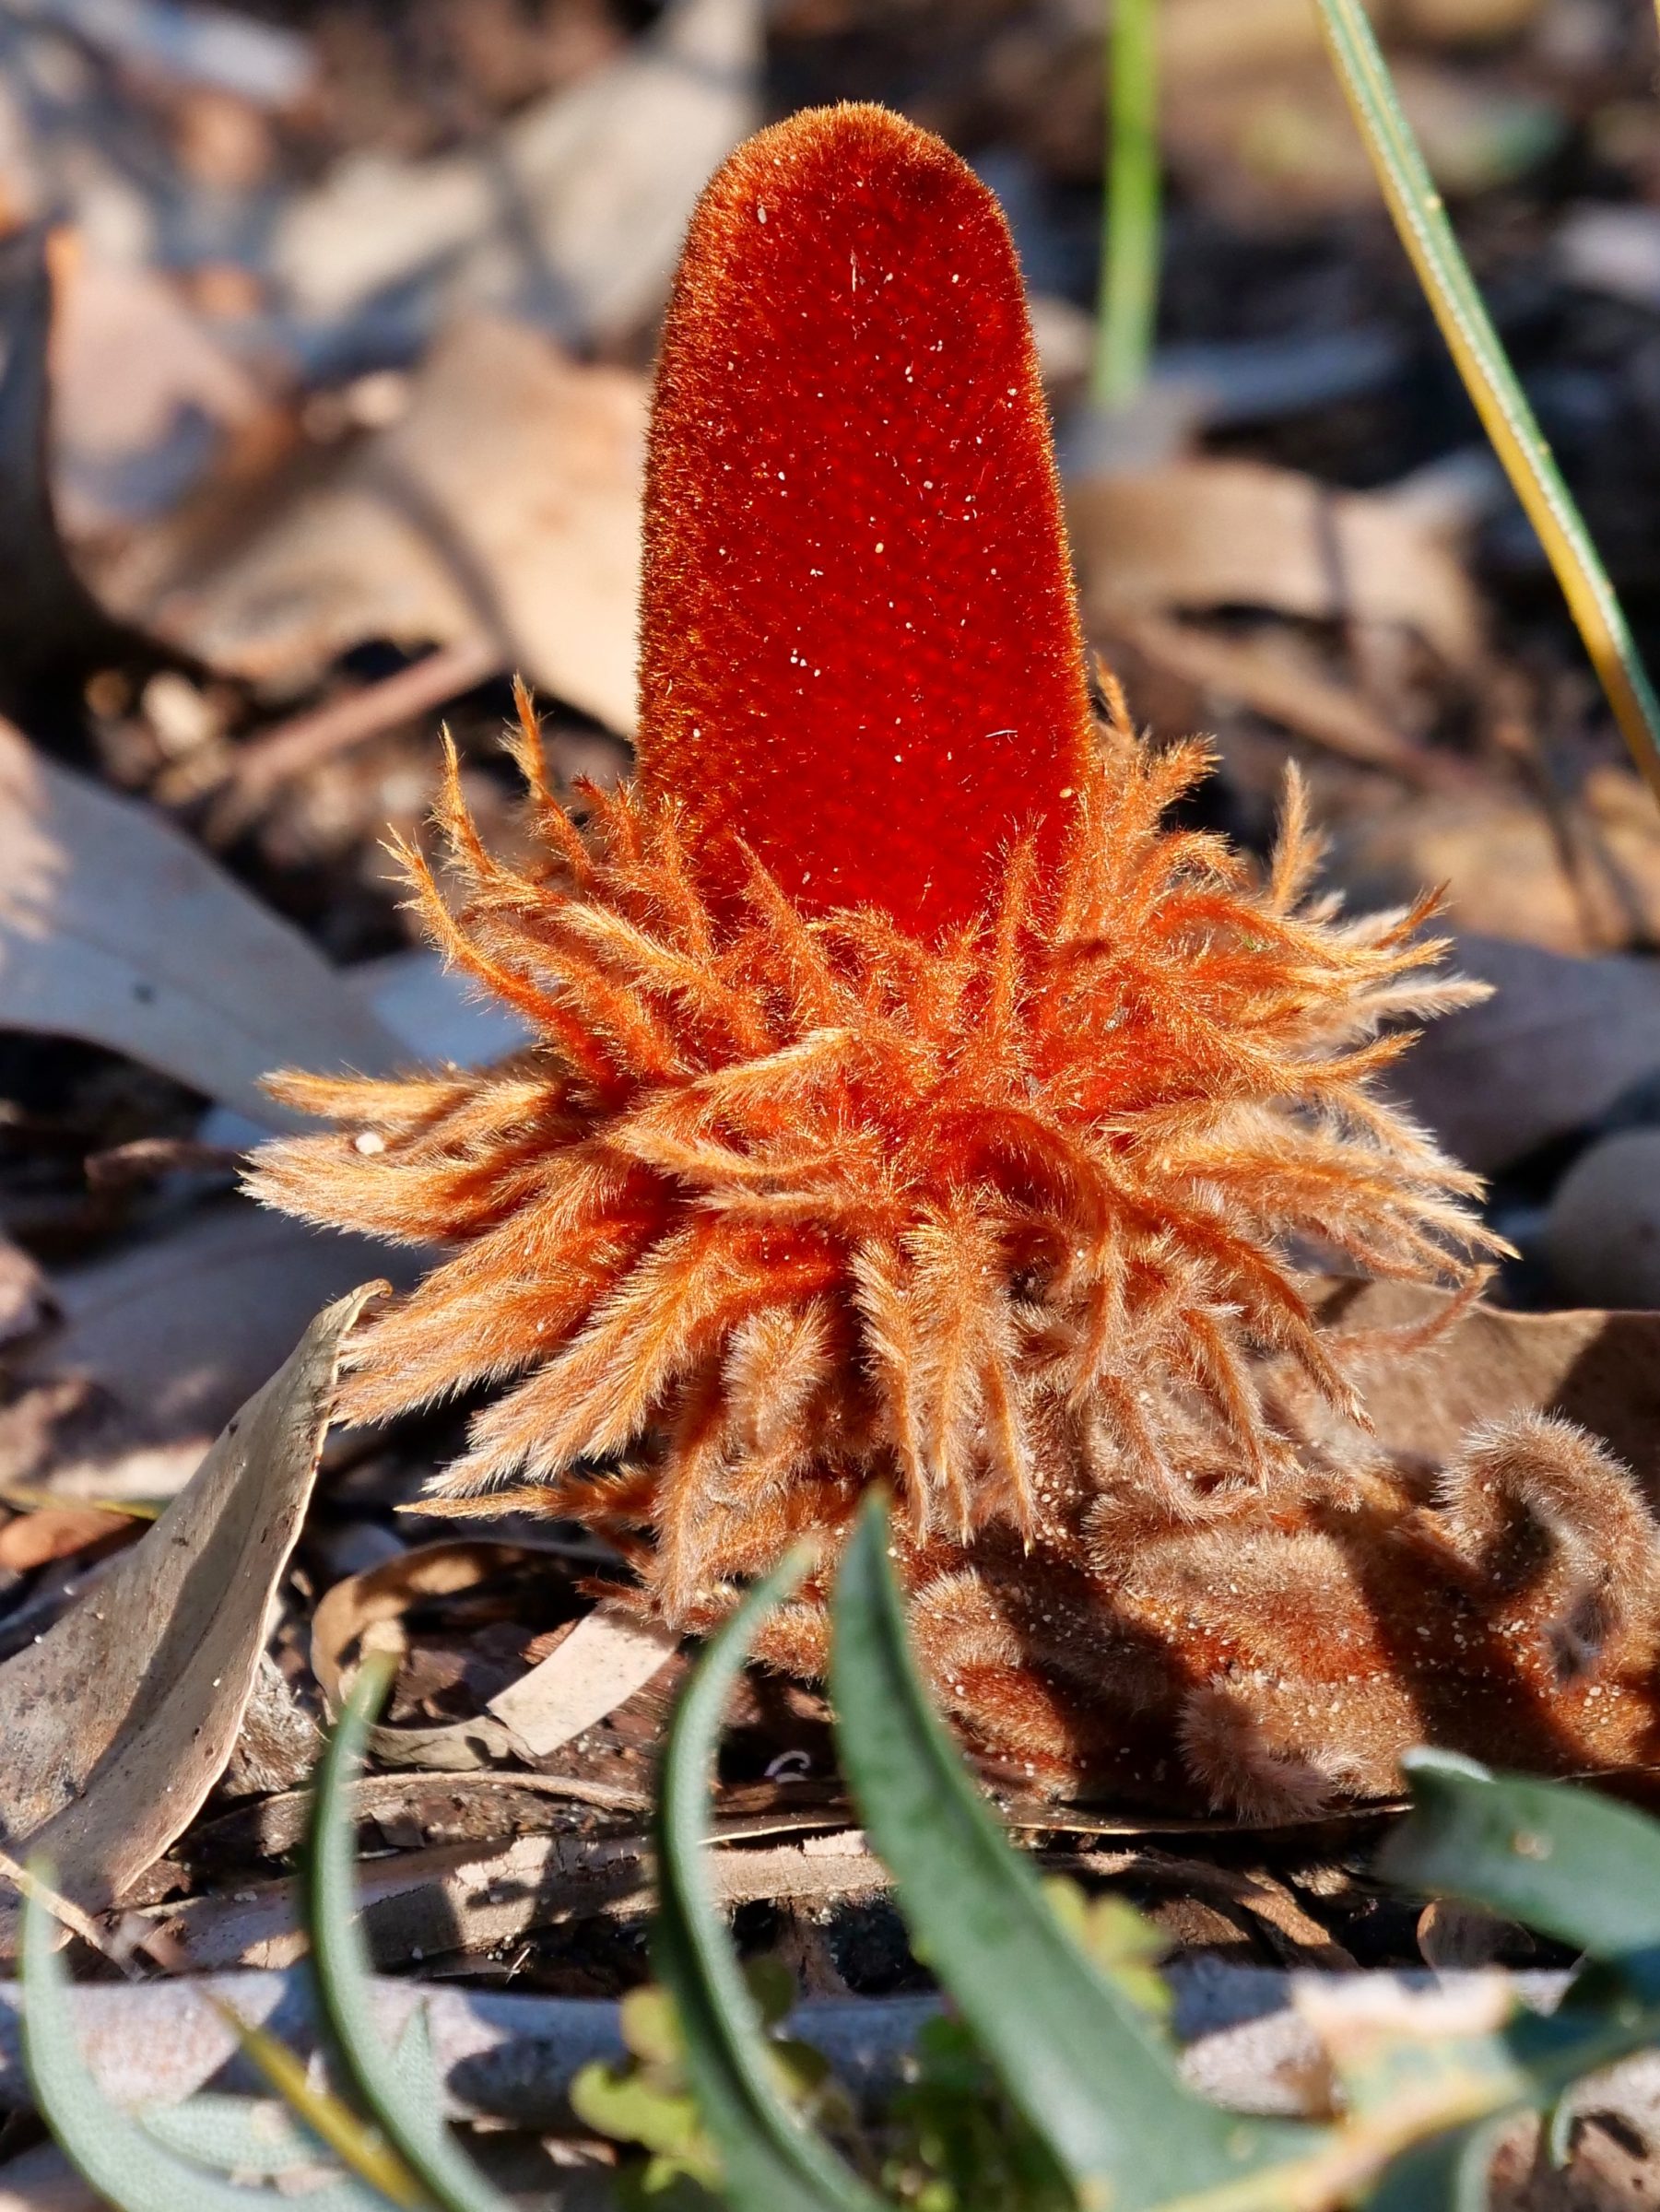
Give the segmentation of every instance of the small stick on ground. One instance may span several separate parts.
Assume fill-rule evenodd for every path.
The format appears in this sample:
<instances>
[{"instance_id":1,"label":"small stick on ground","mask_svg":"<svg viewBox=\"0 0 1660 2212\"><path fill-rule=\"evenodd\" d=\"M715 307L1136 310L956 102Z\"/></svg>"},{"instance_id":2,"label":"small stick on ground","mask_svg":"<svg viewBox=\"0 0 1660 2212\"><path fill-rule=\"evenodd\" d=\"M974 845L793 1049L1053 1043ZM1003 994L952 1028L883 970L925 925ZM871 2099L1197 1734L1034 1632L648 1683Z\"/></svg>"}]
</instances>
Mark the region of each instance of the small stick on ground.
<instances>
[{"instance_id":1,"label":"small stick on ground","mask_svg":"<svg viewBox=\"0 0 1660 2212\"><path fill-rule=\"evenodd\" d=\"M208 843L222 847L242 833L276 789L338 754L439 707L500 671L501 649L494 640L475 636L444 645L395 674L276 725L241 747L208 810L203 831Z\"/></svg>"}]
</instances>

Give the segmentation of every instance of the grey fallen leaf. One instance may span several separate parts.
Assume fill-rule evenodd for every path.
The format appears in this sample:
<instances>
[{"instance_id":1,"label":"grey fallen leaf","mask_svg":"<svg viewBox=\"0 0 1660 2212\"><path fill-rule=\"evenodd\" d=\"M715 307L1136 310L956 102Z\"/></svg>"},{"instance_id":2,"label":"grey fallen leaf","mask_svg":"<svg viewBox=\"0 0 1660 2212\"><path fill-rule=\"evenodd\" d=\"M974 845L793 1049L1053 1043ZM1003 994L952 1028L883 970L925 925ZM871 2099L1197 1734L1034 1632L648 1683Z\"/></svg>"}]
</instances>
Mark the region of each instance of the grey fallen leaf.
<instances>
[{"instance_id":1,"label":"grey fallen leaf","mask_svg":"<svg viewBox=\"0 0 1660 2212\"><path fill-rule=\"evenodd\" d=\"M0 1233L0 1348L31 1335L47 1321L55 1305L46 1276L34 1258Z\"/></svg>"},{"instance_id":2,"label":"grey fallen leaf","mask_svg":"<svg viewBox=\"0 0 1660 2212\"><path fill-rule=\"evenodd\" d=\"M0 1027L69 1036L117 1050L268 1124L282 1118L258 1085L269 1070L290 1063L383 1072L404 1056L396 1039L300 934L266 910L152 808L81 779L38 754L8 724L0 724Z\"/></svg>"},{"instance_id":3,"label":"grey fallen leaf","mask_svg":"<svg viewBox=\"0 0 1660 2212\"><path fill-rule=\"evenodd\" d=\"M295 31L257 21L231 9L194 0L187 6L171 0L13 0L9 13L65 32L112 60L176 86L213 88L262 106L286 109L315 83L318 61L310 41Z\"/></svg>"},{"instance_id":4,"label":"grey fallen leaf","mask_svg":"<svg viewBox=\"0 0 1660 2212\"><path fill-rule=\"evenodd\" d=\"M504 1724L532 1758L545 1757L605 1718L657 1676L679 1648L679 1637L660 1624L640 1618L613 1603L602 1602L576 1624L548 1656L489 1701L487 1710Z\"/></svg>"},{"instance_id":5,"label":"grey fallen leaf","mask_svg":"<svg viewBox=\"0 0 1660 2212\"><path fill-rule=\"evenodd\" d=\"M0 1347L34 1330L48 1306L61 1313L62 1325L10 1356L6 1403L0 1409L0 1477L49 1483L61 1497L169 1498L182 1486L228 1418L277 1366L316 1309L378 1270L403 1288L419 1274L418 1255L387 1251L365 1239L313 1230L233 1198L201 1207L159 1234L41 1282L37 1271L8 1274L6 1248L0 1246ZM528 1041L516 1018L475 997L434 952L414 948L339 974L398 1043L399 1055L472 1065L503 1055ZM258 1142L281 1115L262 1093L258 1119L223 1105L212 1108L198 1126L203 1140L236 1150Z\"/></svg>"},{"instance_id":6,"label":"grey fallen leaf","mask_svg":"<svg viewBox=\"0 0 1660 2212\"><path fill-rule=\"evenodd\" d=\"M1549 253L1560 273L1570 284L1652 309L1660 302L1660 212L1648 206L1592 203L1568 209L1554 229Z\"/></svg>"},{"instance_id":7,"label":"grey fallen leaf","mask_svg":"<svg viewBox=\"0 0 1660 2212\"><path fill-rule=\"evenodd\" d=\"M1660 1186L1654 1179L1660 1164L1660 1128L1645 1126L1604 1136L1580 1156L1558 1186L1547 1213L1543 1243L1558 1295L1576 1304L1652 1311L1660 1306Z\"/></svg>"},{"instance_id":8,"label":"grey fallen leaf","mask_svg":"<svg viewBox=\"0 0 1660 2212\"><path fill-rule=\"evenodd\" d=\"M386 2042L395 2044L416 2006L426 2008L446 2117L508 2120L557 2129L570 2121L565 2096L574 2074L593 2060L614 2061L625 2054L616 2002L378 1976L371 1984L373 2006ZM269 2092L241 2057L222 2013L203 2001L208 1994L304 2054L317 2049L318 2030L314 1990L306 1968L284 1971L245 1971L209 1977L171 1977L143 1983L80 1983L69 1994L85 2052L104 2093L120 2106L179 2107L209 2085L227 2079L240 2088ZM837 2078L855 2092L891 2078L920 2026L940 2008L935 1996L804 2002L792 2018L791 2033L803 2033L833 2060ZM20 1992L17 1983L0 1981L0 2112L33 2109L20 2050ZM1258 2004L1285 2004L1284 1976L1277 1992Z\"/></svg>"},{"instance_id":9,"label":"grey fallen leaf","mask_svg":"<svg viewBox=\"0 0 1660 2212\"><path fill-rule=\"evenodd\" d=\"M262 1652L248 1703L219 1788L226 1798L258 1797L288 1790L307 1782L324 1746L321 1731L268 1651Z\"/></svg>"},{"instance_id":10,"label":"grey fallen leaf","mask_svg":"<svg viewBox=\"0 0 1660 2212\"><path fill-rule=\"evenodd\" d=\"M61 1891L93 1907L115 1900L184 1830L224 1767L239 1731L264 1648L266 1606L291 1552L312 1487L345 1336L379 1285L359 1288L318 1315L281 1371L241 1410L167 1512L39 1642L0 1667L0 1724L7 1752L0 1781L0 1829L10 1852L40 1850L52 1859Z\"/></svg>"},{"instance_id":11,"label":"grey fallen leaf","mask_svg":"<svg viewBox=\"0 0 1660 2212\"><path fill-rule=\"evenodd\" d=\"M246 432L274 405L258 380L165 277L153 269L124 265L107 254L88 250L78 254L55 287L53 336L53 447L54 502L62 533L72 547L163 515L194 488L235 434Z\"/></svg>"},{"instance_id":12,"label":"grey fallen leaf","mask_svg":"<svg viewBox=\"0 0 1660 2212\"><path fill-rule=\"evenodd\" d=\"M458 1594L527 1556L523 1547L489 1538L446 1539L409 1548L336 1583L324 1593L313 1610L310 1653L312 1668L331 1715L338 1715L371 1636L403 1648L402 1615L435 1596ZM382 1723L370 1731L369 1748L382 1763L446 1771L467 1771L515 1755L518 1748L507 1725L485 1714L460 1721L425 1724Z\"/></svg>"},{"instance_id":13,"label":"grey fallen leaf","mask_svg":"<svg viewBox=\"0 0 1660 2212\"><path fill-rule=\"evenodd\" d=\"M1454 966L1495 986L1493 997L1435 1022L1388 1075L1389 1087L1430 1126L1456 1159L1483 1173L1496 1172L1555 1139L1595 1124L1627 1089L1660 1067L1660 971L1652 961L1627 956L1580 959L1517 941L1469 933L1457 939Z\"/></svg>"},{"instance_id":14,"label":"grey fallen leaf","mask_svg":"<svg viewBox=\"0 0 1660 2212\"><path fill-rule=\"evenodd\" d=\"M375 1018L398 1039L406 1056L430 1065L452 1063L463 1067L484 1066L532 1043L535 1032L514 1010L487 997L431 947L412 947L340 971L343 981L368 1004ZM210 1108L196 1126L199 1142L241 1151L261 1141L283 1118L275 1101L265 1099L258 1120L223 1105Z\"/></svg>"},{"instance_id":15,"label":"grey fallen leaf","mask_svg":"<svg viewBox=\"0 0 1660 2212\"><path fill-rule=\"evenodd\" d=\"M712 171L757 122L762 11L758 0L673 0L655 30L624 56L571 88L535 103L483 147L416 162L365 155L350 159L280 218L273 246L276 274L300 315L334 322L360 312L381 293L426 282L444 307L489 305L529 317L570 341L612 340L642 326L665 294L694 202Z\"/></svg>"},{"instance_id":16,"label":"grey fallen leaf","mask_svg":"<svg viewBox=\"0 0 1660 2212\"><path fill-rule=\"evenodd\" d=\"M1480 1424L1536 1411L1563 1417L1597 1437L1630 1467L1649 1495L1660 1494L1660 1315L1595 1309L1523 1312L1478 1301L1447 1323L1454 1292L1421 1284L1328 1277L1306 1285L1321 1324L1348 1340L1360 1379L1360 1396L1374 1434L1393 1455L1427 1466L1443 1465L1470 1430ZM1309 1417L1317 1424L1325 1418L1311 1401ZM1335 1440L1343 1432L1336 1423L1326 1432Z\"/></svg>"},{"instance_id":17,"label":"grey fallen leaf","mask_svg":"<svg viewBox=\"0 0 1660 2212\"><path fill-rule=\"evenodd\" d=\"M47 1482L59 1497L164 1498L178 1492L227 1421L280 1363L317 1309L378 1271L404 1286L418 1273L418 1256L388 1252L365 1239L316 1231L230 1197L194 1213L171 1230L56 1277L52 1287L63 1324L23 1348L7 1366L7 1401L0 1410L0 1475L10 1480Z\"/></svg>"},{"instance_id":18,"label":"grey fallen leaf","mask_svg":"<svg viewBox=\"0 0 1660 2212\"><path fill-rule=\"evenodd\" d=\"M367 996L375 1015L411 1053L418 1053L429 1064L483 1066L532 1042L535 1035L524 1017L502 1002L489 998L431 948L416 946L342 971L352 988Z\"/></svg>"},{"instance_id":19,"label":"grey fallen leaf","mask_svg":"<svg viewBox=\"0 0 1660 2212\"><path fill-rule=\"evenodd\" d=\"M316 681L344 651L376 638L413 647L483 640L544 689L623 731L634 721L636 612L647 399L645 380L627 370L577 363L540 333L499 317L471 312L445 326L414 379L408 409L287 498L262 483L248 510L199 534L188 520L143 539L97 574L100 599L126 618L222 672L256 683Z\"/></svg>"}]
</instances>

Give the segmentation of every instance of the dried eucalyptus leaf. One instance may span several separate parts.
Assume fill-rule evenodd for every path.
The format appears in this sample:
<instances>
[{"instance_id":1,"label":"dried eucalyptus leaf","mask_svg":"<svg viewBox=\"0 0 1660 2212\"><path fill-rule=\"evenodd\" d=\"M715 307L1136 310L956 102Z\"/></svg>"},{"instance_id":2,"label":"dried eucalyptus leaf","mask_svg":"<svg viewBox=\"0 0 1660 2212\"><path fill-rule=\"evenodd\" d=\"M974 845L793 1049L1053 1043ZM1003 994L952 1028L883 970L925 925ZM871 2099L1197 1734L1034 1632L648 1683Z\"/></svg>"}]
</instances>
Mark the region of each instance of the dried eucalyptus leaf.
<instances>
[{"instance_id":1,"label":"dried eucalyptus leaf","mask_svg":"<svg viewBox=\"0 0 1660 2212\"><path fill-rule=\"evenodd\" d=\"M345 1336L379 1286L365 1286L320 1313L281 1371L232 1419L194 1477L164 1516L43 1639L0 1668L0 1702L7 1755L0 1783L0 1829L14 1854L26 1847L50 1854L61 1890L88 1905L112 1902L182 1833L219 1774L236 1740L264 1647L266 1606L287 1562L311 1494Z\"/></svg>"},{"instance_id":2,"label":"dried eucalyptus leaf","mask_svg":"<svg viewBox=\"0 0 1660 2212\"><path fill-rule=\"evenodd\" d=\"M152 808L87 782L40 756L11 725L0 723L0 1026L78 1038L124 1053L272 1127L290 1121L259 1087L267 1071L290 1063L387 1070L399 1061L403 1049L352 988L294 928L271 913Z\"/></svg>"}]
</instances>

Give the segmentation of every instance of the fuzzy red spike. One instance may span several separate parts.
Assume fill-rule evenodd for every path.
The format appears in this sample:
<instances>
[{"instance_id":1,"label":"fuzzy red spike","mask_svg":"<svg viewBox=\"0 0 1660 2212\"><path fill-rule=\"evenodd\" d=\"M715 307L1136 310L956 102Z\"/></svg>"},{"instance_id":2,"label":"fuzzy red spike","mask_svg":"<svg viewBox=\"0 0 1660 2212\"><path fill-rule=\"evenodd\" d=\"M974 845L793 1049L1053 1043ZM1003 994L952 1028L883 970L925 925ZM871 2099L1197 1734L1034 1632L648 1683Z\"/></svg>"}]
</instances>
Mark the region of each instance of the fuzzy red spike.
<instances>
[{"instance_id":1,"label":"fuzzy red spike","mask_svg":"<svg viewBox=\"0 0 1660 2212\"><path fill-rule=\"evenodd\" d=\"M649 789L680 799L705 877L718 890L736 881L736 831L807 910L869 903L929 934L983 912L1015 836L1034 823L1049 853L1056 849L1092 743L1084 663L1042 389L1011 239L995 198L945 144L882 109L848 105L802 113L748 142L714 178L695 216L663 339L649 456L642 664L642 775Z\"/></svg>"}]
</instances>

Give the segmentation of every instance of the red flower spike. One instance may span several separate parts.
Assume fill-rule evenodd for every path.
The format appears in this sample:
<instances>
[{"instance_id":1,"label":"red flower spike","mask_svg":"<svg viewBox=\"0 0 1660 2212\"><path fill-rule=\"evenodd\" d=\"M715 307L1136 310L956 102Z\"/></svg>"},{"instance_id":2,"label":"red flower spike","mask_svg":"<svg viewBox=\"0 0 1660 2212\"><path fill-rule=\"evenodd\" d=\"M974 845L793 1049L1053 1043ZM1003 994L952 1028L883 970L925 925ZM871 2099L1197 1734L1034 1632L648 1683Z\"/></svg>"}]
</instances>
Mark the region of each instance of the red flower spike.
<instances>
[{"instance_id":1,"label":"red flower spike","mask_svg":"<svg viewBox=\"0 0 1660 2212\"><path fill-rule=\"evenodd\" d=\"M1052 477L1011 256L995 208L950 154L891 117L846 109L770 132L730 163L701 207L666 343L653 450L646 596L644 773L632 789L585 794L580 829L549 787L529 699L512 747L529 791L526 865L510 868L477 836L450 750L437 817L450 873L406 854L415 901L445 956L524 1016L532 1040L503 1065L371 1081L288 1075L277 1093L336 1126L265 1148L253 1187L289 1212L450 1253L353 1339L341 1411L372 1420L480 1389L468 1445L423 1510L570 1515L614 1546L639 1606L700 1631L802 1532L820 1535L824 1569L766 1628L764 1655L800 1673L822 1667L830 1567L872 1481L896 1493L895 1555L920 1660L969 1739L1034 1783L1086 1776L1136 1797L1277 1815L1393 1788L1397 1752L1423 1737L1528 1764L1583 1769L1647 1758L1654 1737L1660 1534L1630 1476L1562 1422L1513 1423L1476 1434L1431 1484L1352 1429L1367 1362L1419 1349L1431 1328L1353 1329L1301 1272L1312 1245L1372 1276L1478 1286L1494 1237L1469 1206L1478 1190L1376 1087L1408 1036L1383 1026L1468 1002L1414 911L1350 921L1309 887L1317 855L1296 779L1268 870L1163 818L1207 765L1200 747L1144 748L1122 715L1089 732Z\"/></svg>"},{"instance_id":2,"label":"red flower spike","mask_svg":"<svg viewBox=\"0 0 1660 2212\"><path fill-rule=\"evenodd\" d=\"M1085 668L1042 389L1012 241L996 200L944 143L877 107L846 106L802 113L750 140L722 169L698 206L663 338L648 467L640 756L647 788L679 799L705 882L729 890L740 877L731 833L745 840L804 910L877 904L906 926L933 934L983 912L1017 834L1040 821L1040 853L1053 861L1093 748Z\"/></svg>"}]
</instances>

